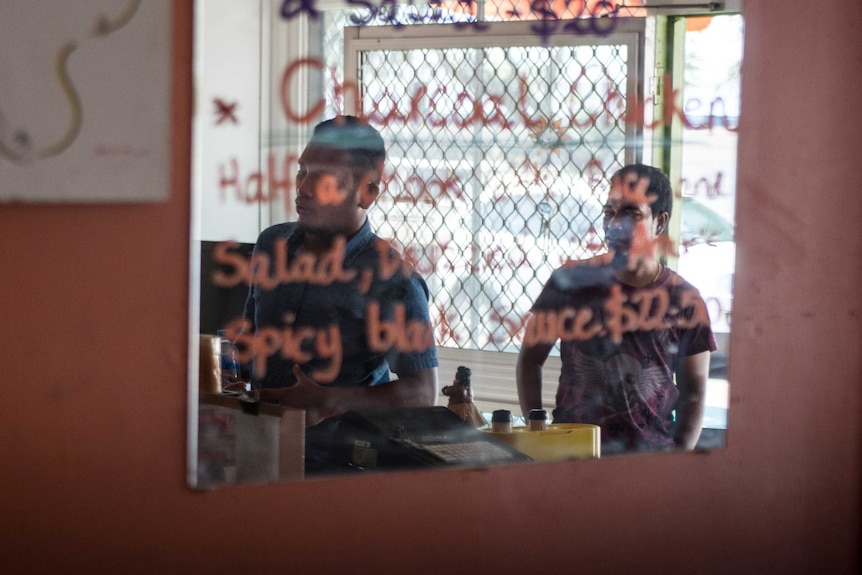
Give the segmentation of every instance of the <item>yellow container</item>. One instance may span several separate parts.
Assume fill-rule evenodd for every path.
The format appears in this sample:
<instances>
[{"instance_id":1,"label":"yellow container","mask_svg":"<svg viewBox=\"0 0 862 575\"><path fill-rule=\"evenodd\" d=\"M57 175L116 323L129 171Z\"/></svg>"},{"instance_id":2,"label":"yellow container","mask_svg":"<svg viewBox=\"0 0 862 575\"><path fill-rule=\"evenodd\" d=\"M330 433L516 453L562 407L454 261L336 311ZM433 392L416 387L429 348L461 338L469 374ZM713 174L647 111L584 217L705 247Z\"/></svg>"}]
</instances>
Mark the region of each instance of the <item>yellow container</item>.
<instances>
[{"instance_id":1,"label":"yellow container","mask_svg":"<svg viewBox=\"0 0 862 575\"><path fill-rule=\"evenodd\" d=\"M547 430L537 431L530 431L529 427L515 427L512 432L494 432L489 429L482 430L537 461L553 461L574 458L600 458L600 429L598 425L569 423L567 424L550 424Z\"/></svg>"}]
</instances>

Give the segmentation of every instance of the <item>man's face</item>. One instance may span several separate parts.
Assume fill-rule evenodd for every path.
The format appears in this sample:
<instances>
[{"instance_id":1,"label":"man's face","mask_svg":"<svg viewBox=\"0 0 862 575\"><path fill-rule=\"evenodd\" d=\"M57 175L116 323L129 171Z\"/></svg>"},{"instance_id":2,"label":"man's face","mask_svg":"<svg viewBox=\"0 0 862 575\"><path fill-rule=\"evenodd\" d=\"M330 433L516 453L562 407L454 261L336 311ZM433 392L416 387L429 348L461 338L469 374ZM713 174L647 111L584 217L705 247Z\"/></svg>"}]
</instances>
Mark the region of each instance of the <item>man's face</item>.
<instances>
[{"instance_id":1,"label":"man's face","mask_svg":"<svg viewBox=\"0 0 862 575\"><path fill-rule=\"evenodd\" d=\"M654 194L647 194L649 178L639 178L634 172L612 177L610 193L603 209L604 216L603 223L606 245L615 253L615 261L624 261L627 268L632 269L645 258L654 258L655 239L659 234L659 222L653 217L650 205L655 198Z\"/></svg>"},{"instance_id":2,"label":"man's face","mask_svg":"<svg viewBox=\"0 0 862 575\"><path fill-rule=\"evenodd\" d=\"M332 235L339 234L348 235L354 232L357 219L361 217L356 184L351 170L337 151L320 147L309 145L299 159L299 166L296 178L297 197L295 202L300 227L311 232Z\"/></svg>"}]
</instances>

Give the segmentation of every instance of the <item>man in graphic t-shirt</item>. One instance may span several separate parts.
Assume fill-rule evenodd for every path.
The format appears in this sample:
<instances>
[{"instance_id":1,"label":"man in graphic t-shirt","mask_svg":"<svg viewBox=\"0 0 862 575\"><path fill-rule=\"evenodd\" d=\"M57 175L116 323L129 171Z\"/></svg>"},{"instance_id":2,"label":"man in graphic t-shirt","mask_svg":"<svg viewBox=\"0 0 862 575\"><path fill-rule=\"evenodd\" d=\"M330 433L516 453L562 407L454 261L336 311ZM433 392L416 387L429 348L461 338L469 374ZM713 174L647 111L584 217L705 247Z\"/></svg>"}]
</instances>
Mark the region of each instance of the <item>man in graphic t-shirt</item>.
<instances>
[{"instance_id":1,"label":"man in graphic t-shirt","mask_svg":"<svg viewBox=\"0 0 862 575\"><path fill-rule=\"evenodd\" d=\"M696 288L658 261L655 250L670 218L672 195L669 179L658 169L643 165L629 165L612 176L603 224L608 252L590 259L569 263L555 270L531 309L517 366L517 383L521 407L525 415L533 408L541 408L542 367L555 343L559 340L562 366L553 414L554 423L589 423L601 426L602 454L695 447L701 431L710 352L717 348L704 302Z\"/></svg>"}]
</instances>

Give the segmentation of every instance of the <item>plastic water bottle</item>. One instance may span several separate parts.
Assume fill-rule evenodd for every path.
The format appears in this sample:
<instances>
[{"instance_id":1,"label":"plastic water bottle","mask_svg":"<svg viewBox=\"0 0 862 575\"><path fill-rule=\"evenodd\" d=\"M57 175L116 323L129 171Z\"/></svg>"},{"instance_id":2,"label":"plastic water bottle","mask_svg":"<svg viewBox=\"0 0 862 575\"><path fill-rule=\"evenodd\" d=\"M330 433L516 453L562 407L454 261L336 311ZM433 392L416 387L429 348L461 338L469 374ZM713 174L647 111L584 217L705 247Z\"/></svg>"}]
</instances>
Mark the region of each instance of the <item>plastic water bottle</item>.
<instances>
[{"instance_id":1,"label":"plastic water bottle","mask_svg":"<svg viewBox=\"0 0 862 575\"><path fill-rule=\"evenodd\" d=\"M235 344L231 340L226 337L224 330L219 330L217 334L221 341L220 363L222 380L222 390L227 385L237 380L240 375L238 357L238 350Z\"/></svg>"}]
</instances>

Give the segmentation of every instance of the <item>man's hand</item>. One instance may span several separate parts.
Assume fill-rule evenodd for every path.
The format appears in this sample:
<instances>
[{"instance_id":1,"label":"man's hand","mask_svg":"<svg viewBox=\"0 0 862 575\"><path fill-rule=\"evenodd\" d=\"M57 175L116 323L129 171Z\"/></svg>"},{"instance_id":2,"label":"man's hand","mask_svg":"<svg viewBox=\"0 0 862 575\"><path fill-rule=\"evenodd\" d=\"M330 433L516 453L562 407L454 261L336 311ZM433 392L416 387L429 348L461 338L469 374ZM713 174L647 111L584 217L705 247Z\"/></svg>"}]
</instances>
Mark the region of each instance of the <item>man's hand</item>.
<instances>
[{"instance_id":1,"label":"man's hand","mask_svg":"<svg viewBox=\"0 0 862 575\"><path fill-rule=\"evenodd\" d=\"M705 408L705 396L709 370L710 352L706 351L682 358L676 375L677 385L680 392L676 407L677 414L676 429L674 435L674 442L678 448L688 450L694 449L701 433Z\"/></svg>"},{"instance_id":2,"label":"man's hand","mask_svg":"<svg viewBox=\"0 0 862 575\"><path fill-rule=\"evenodd\" d=\"M236 392L241 393L247 390L248 383L243 380L239 378L230 378L230 380L226 383L223 382L222 387L222 391L231 392Z\"/></svg>"},{"instance_id":3,"label":"man's hand","mask_svg":"<svg viewBox=\"0 0 862 575\"><path fill-rule=\"evenodd\" d=\"M278 389L257 389L258 398L264 400L277 400L281 405L306 410L306 425L311 426L331 417L338 416L349 410L375 408L388 408L408 406L434 405L437 392L437 368L430 368L412 372L404 372L402 377L384 384L369 386L333 386L320 384L307 376L298 365L294 365L294 374L298 382L291 387Z\"/></svg>"},{"instance_id":4,"label":"man's hand","mask_svg":"<svg viewBox=\"0 0 862 575\"><path fill-rule=\"evenodd\" d=\"M264 400L278 400L281 405L305 410L305 416L306 426L312 426L327 418L338 414L331 404L332 391L329 387L319 384L304 373L299 365L295 364L293 370L297 383L291 387L275 389L258 389L258 398Z\"/></svg>"}]
</instances>

